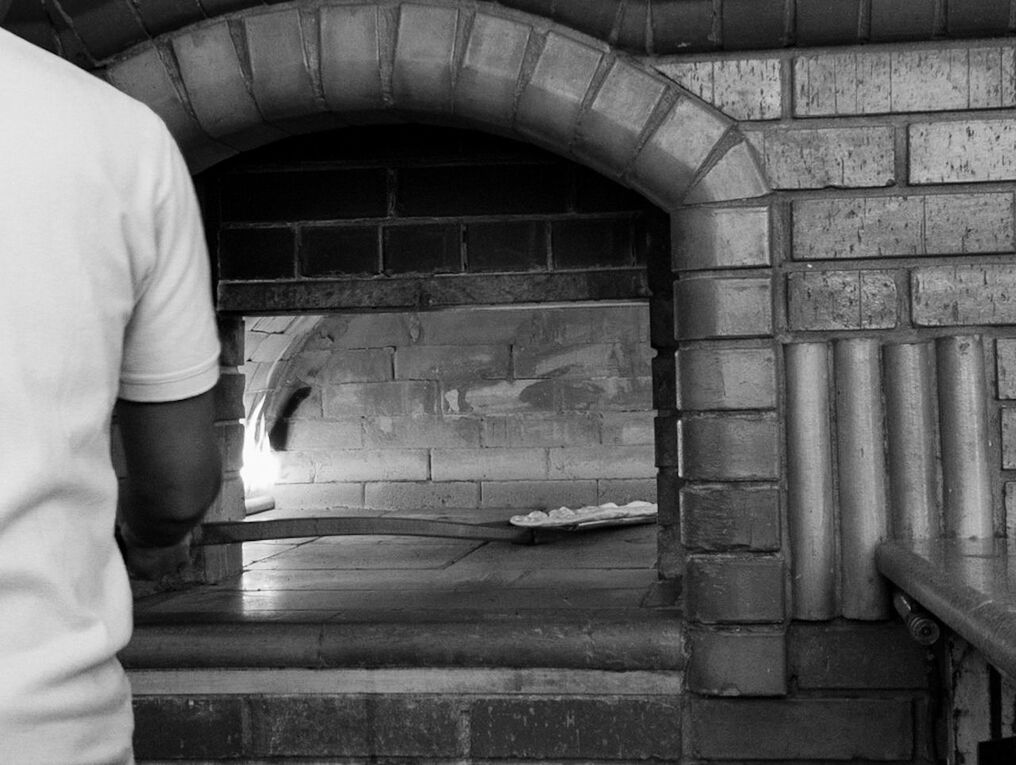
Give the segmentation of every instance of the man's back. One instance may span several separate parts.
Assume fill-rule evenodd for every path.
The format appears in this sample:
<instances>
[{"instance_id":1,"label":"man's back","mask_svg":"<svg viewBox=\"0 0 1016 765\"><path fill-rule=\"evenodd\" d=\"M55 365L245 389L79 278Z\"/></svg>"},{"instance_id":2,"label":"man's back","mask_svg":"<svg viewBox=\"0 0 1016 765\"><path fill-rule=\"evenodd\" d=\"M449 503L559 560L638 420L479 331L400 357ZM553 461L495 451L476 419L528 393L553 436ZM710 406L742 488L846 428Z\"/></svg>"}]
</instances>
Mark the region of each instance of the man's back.
<instances>
[{"instance_id":1,"label":"man's back","mask_svg":"<svg viewBox=\"0 0 1016 765\"><path fill-rule=\"evenodd\" d=\"M130 590L113 536L117 485L109 460L109 415L118 396L138 401L167 401L198 395L213 385L217 374L217 348L207 295L208 273L196 209L178 189L190 182L164 126L151 112L96 79L0 30L0 357L4 366L0 387L0 762L129 762L131 723L126 680L114 657L130 635Z\"/></svg>"}]
</instances>

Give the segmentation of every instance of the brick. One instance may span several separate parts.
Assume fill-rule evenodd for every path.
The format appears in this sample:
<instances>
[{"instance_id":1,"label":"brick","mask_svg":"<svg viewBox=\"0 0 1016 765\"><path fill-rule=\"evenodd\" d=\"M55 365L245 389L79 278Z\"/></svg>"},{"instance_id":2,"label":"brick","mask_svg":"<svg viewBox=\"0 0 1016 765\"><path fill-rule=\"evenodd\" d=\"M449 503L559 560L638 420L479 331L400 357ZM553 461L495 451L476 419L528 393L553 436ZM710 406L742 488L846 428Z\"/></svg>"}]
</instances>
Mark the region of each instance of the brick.
<instances>
[{"instance_id":1,"label":"brick","mask_svg":"<svg viewBox=\"0 0 1016 765\"><path fill-rule=\"evenodd\" d=\"M735 145L719 158L693 186L684 200L684 204L697 204L759 197L767 194L770 190L766 175L760 167L754 151L747 143L742 142Z\"/></svg>"},{"instance_id":2,"label":"brick","mask_svg":"<svg viewBox=\"0 0 1016 765\"><path fill-rule=\"evenodd\" d=\"M411 108L415 106L437 111L450 110L458 12L455 8L405 4L400 8L392 77L393 94L398 105Z\"/></svg>"},{"instance_id":3,"label":"brick","mask_svg":"<svg viewBox=\"0 0 1016 765\"><path fill-rule=\"evenodd\" d=\"M947 4L946 12L946 29L950 35L961 36L982 36L987 37L1007 33L1010 17L1008 0L981 0L977 2Z\"/></svg>"},{"instance_id":4,"label":"brick","mask_svg":"<svg viewBox=\"0 0 1016 765\"><path fill-rule=\"evenodd\" d=\"M1006 338L999 338L996 342L997 398L1004 400L1011 400L1016 399L1016 339Z\"/></svg>"},{"instance_id":5,"label":"brick","mask_svg":"<svg viewBox=\"0 0 1016 765\"><path fill-rule=\"evenodd\" d=\"M487 447L514 447L595 445L600 442L599 417L615 416L629 418L631 413L619 414L607 413L600 415L589 413L527 413L484 417L482 424L483 445Z\"/></svg>"},{"instance_id":6,"label":"brick","mask_svg":"<svg viewBox=\"0 0 1016 765\"><path fill-rule=\"evenodd\" d=\"M364 488L364 507L389 510L427 510L469 508L480 507L480 483L460 481L452 482L432 482L390 481L388 482L368 482Z\"/></svg>"},{"instance_id":7,"label":"brick","mask_svg":"<svg viewBox=\"0 0 1016 765\"><path fill-rule=\"evenodd\" d=\"M790 671L800 689L924 689L928 683L925 650L913 641L900 623L876 624L809 625L798 623L791 626L788 644Z\"/></svg>"},{"instance_id":8,"label":"brick","mask_svg":"<svg viewBox=\"0 0 1016 765\"><path fill-rule=\"evenodd\" d=\"M671 217L672 265L675 270L684 270L765 266L770 264L770 231L768 207L710 209L689 208L675 212Z\"/></svg>"},{"instance_id":9,"label":"brick","mask_svg":"<svg viewBox=\"0 0 1016 765\"><path fill-rule=\"evenodd\" d=\"M543 378L591 378L621 376L639 377L649 375L651 348L646 344L606 343L590 343L570 346L515 346L513 356L515 377L522 379Z\"/></svg>"},{"instance_id":10,"label":"brick","mask_svg":"<svg viewBox=\"0 0 1016 765\"><path fill-rule=\"evenodd\" d=\"M909 181L915 184L1003 181L1016 179L1016 124L1008 120L974 120L961 122L925 123L914 123L909 126Z\"/></svg>"},{"instance_id":11,"label":"brick","mask_svg":"<svg viewBox=\"0 0 1016 765\"><path fill-rule=\"evenodd\" d=\"M470 719L470 754L480 758L581 758L635 761L653 758L681 751L681 709L677 701L620 697L600 699L580 698L553 700L533 698L486 699L473 702Z\"/></svg>"},{"instance_id":12,"label":"brick","mask_svg":"<svg viewBox=\"0 0 1016 765\"><path fill-rule=\"evenodd\" d=\"M639 445L625 446L611 445L607 446L575 447L558 447L549 450L549 478L556 479L615 478L650 477L655 475L654 455L652 445Z\"/></svg>"},{"instance_id":13,"label":"brick","mask_svg":"<svg viewBox=\"0 0 1016 765\"><path fill-rule=\"evenodd\" d=\"M455 92L455 111L459 114L497 124L506 124L510 121L514 105L515 90L532 30L530 26L478 12L474 18L462 63L458 70Z\"/></svg>"},{"instance_id":14,"label":"brick","mask_svg":"<svg viewBox=\"0 0 1016 765\"><path fill-rule=\"evenodd\" d=\"M351 448L360 448L363 444L363 427L359 418L351 420L290 420L289 424L285 448L295 450L315 449L332 447Z\"/></svg>"},{"instance_id":15,"label":"brick","mask_svg":"<svg viewBox=\"0 0 1016 765\"><path fill-rule=\"evenodd\" d=\"M670 2L653 4L651 18L653 36L653 50L660 55L718 49L716 7L712 0L684 0L680 2Z\"/></svg>"},{"instance_id":16,"label":"brick","mask_svg":"<svg viewBox=\"0 0 1016 765\"><path fill-rule=\"evenodd\" d=\"M734 551L775 552L781 549L780 497L778 489L767 487L737 487L718 484L692 484L682 488L680 496L682 542L688 549L715 552Z\"/></svg>"},{"instance_id":17,"label":"brick","mask_svg":"<svg viewBox=\"0 0 1016 765\"><path fill-rule=\"evenodd\" d=\"M788 306L788 321L791 328L797 330L878 329L895 327L898 323L897 292L893 273L886 271L819 271L793 273L787 276Z\"/></svg>"},{"instance_id":18,"label":"brick","mask_svg":"<svg viewBox=\"0 0 1016 765\"><path fill-rule=\"evenodd\" d=\"M786 0L728 0L722 5L722 37L723 47L727 50L748 50L783 47L787 41L786 21Z\"/></svg>"},{"instance_id":19,"label":"brick","mask_svg":"<svg viewBox=\"0 0 1016 765\"><path fill-rule=\"evenodd\" d=\"M322 385L355 382L380 382L392 380L392 348L369 348L367 349L346 349L334 351L318 351L304 350L291 360L287 369L287 377L312 385Z\"/></svg>"},{"instance_id":20,"label":"brick","mask_svg":"<svg viewBox=\"0 0 1016 765\"><path fill-rule=\"evenodd\" d=\"M553 381L511 381L472 382L459 388L447 386L443 393L445 413L469 412L474 415L507 414L518 412L552 412L558 410L555 392L555 387Z\"/></svg>"},{"instance_id":21,"label":"brick","mask_svg":"<svg viewBox=\"0 0 1016 765\"><path fill-rule=\"evenodd\" d=\"M605 166L618 175L626 168L635 152L642 134L666 90L664 81L622 60L615 60L592 102L580 120L577 133L577 143L574 149L577 155L593 161L598 166Z\"/></svg>"},{"instance_id":22,"label":"brick","mask_svg":"<svg viewBox=\"0 0 1016 765\"><path fill-rule=\"evenodd\" d=\"M587 167L575 164L572 169L574 181L574 211L580 213L650 211L660 212L644 197L632 190Z\"/></svg>"},{"instance_id":23,"label":"brick","mask_svg":"<svg viewBox=\"0 0 1016 765\"><path fill-rule=\"evenodd\" d=\"M1010 252L1014 245L1013 197L1007 193L994 194L960 194L927 196L925 202L925 251L930 254L963 254L997 252Z\"/></svg>"},{"instance_id":24,"label":"brick","mask_svg":"<svg viewBox=\"0 0 1016 765\"><path fill-rule=\"evenodd\" d=\"M383 272L395 274L416 273L454 273L462 271L461 236L459 224L435 224L387 227L383 231Z\"/></svg>"},{"instance_id":25,"label":"brick","mask_svg":"<svg viewBox=\"0 0 1016 765\"><path fill-rule=\"evenodd\" d=\"M914 323L920 326L1003 325L1016 323L1016 276L1009 265L972 265L917 268L911 274L912 311Z\"/></svg>"},{"instance_id":26,"label":"brick","mask_svg":"<svg viewBox=\"0 0 1016 765\"><path fill-rule=\"evenodd\" d=\"M595 503L600 504L611 502L621 505L636 501L657 502L656 480L652 478L647 479L605 479L597 481L597 495Z\"/></svg>"},{"instance_id":27,"label":"brick","mask_svg":"<svg viewBox=\"0 0 1016 765\"><path fill-rule=\"evenodd\" d=\"M902 256L924 253L924 197L889 197L799 201L793 203L793 255L797 260Z\"/></svg>"},{"instance_id":28,"label":"brick","mask_svg":"<svg viewBox=\"0 0 1016 765\"><path fill-rule=\"evenodd\" d=\"M651 406L652 388L651 378L647 375L642 377L607 377L588 380L576 380L564 379L551 381L553 401L559 411L643 411Z\"/></svg>"},{"instance_id":29,"label":"brick","mask_svg":"<svg viewBox=\"0 0 1016 765\"><path fill-rule=\"evenodd\" d=\"M872 0L870 12L870 33L872 41L916 39L930 39L934 33L936 17L936 0Z\"/></svg>"},{"instance_id":30,"label":"brick","mask_svg":"<svg viewBox=\"0 0 1016 765\"><path fill-rule=\"evenodd\" d=\"M472 418L415 415L402 417L368 417L363 420L363 444L370 448L409 447L427 448L434 447L453 447L460 448L480 446L480 421Z\"/></svg>"},{"instance_id":31,"label":"brick","mask_svg":"<svg viewBox=\"0 0 1016 765\"><path fill-rule=\"evenodd\" d=\"M440 481L479 480L521 480L546 478L548 475L546 450L541 448L490 448L478 450L436 448L431 451L431 467L433 480Z\"/></svg>"},{"instance_id":32,"label":"brick","mask_svg":"<svg viewBox=\"0 0 1016 765\"><path fill-rule=\"evenodd\" d=\"M229 758L244 755L243 730L243 700L238 697L213 697L209 698L148 696L134 696L133 703L135 725L134 736L134 750L137 757L147 759L159 759L168 755L187 758Z\"/></svg>"},{"instance_id":33,"label":"brick","mask_svg":"<svg viewBox=\"0 0 1016 765\"><path fill-rule=\"evenodd\" d=\"M577 305L569 307L519 312L513 335L521 345L550 344L569 345L573 344L619 342L631 343L648 340L648 305L644 303L603 306ZM503 322L497 311L488 314L491 320Z\"/></svg>"},{"instance_id":34,"label":"brick","mask_svg":"<svg viewBox=\"0 0 1016 765\"><path fill-rule=\"evenodd\" d=\"M315 481L316 465L309 452L297 451L276 451L275 456L278 468L278 472L275 480L277 485L282 484L307 484Z\"/></svg>"},{"instance_id":35,"label":"brick","mask_svg":"<svg viewBox=\"0 0 1016 765\"><path fill-rule=\"evenodd\" d=\"M886 113L892 111L892 89L886 86L892 76L890 53L885 52L814 54L795 57L793 65L794 116L815 116Z\"/></svg>"},{"instance_id":36,"label":"brick","mask_svg":"<svg viewBox=\"0 0 1016 765\"><path fill-rule=\"evenodd\" d=\"M303 171L259 172L226 175L222 180L222 202L221 213L224 220L240 222L280 222L345 219L383 216L387 214L386 175L384 169L312 170Z\"/></svg>"},{"instance_id":37,"label":"brick","mask_svg":"<svg viewBox=\"0 0 1016 765\"><path fill-rule=\"evenodd\" d=\"M674 296L676 307L675 336L680 339L701 339L713 337L744 337L769 335L772 331L771 289L769 280L762 278L725 278L693 276L676 282L674 286Z\"/></svg>"},{"instance_id":38,"label":"brick","mask_svg":"<svg viewBox=\"0 0 1016 765\"><path fill-rule=\"evenodd\" d=\"M446 381L484 379L504 379L509 375L510 349L508 345L428 345L397 348L395 354L395 378L406 380L442 380Z\"/></svg>"},{"instance_id":39,"label":"brick","mask_svg":"<svg viewBox=\"0 0 1016 765\"><path fill-rule=\"evenodd\" d=\"M388 449L354 449L332 450L314 453L313 458L315 465L315 482L319 483L361 481L391 481L395 480L414 481L426 480L430 477L427 451L422 449Z\"/></svg>"},{"instance_id":40,"label":"brick","mask_svg":"<svg viewBox=\"0 0 1016 765\"><path fill-rule=\"evenodd\" d=\"M346 484L338 483L314 484L275 484L271 493L278 507L283 507L295 511L315 511L337 507L363 507L363 483L358 482Z\"/></svg>"},{"instance_id":41,"label":"brick","mask_svg":"<svg viewBox=\"0 0 1016 765\"><path fill-rule=\"evenodd\" d=\"M182 2L166 5L155 3L136 7L142 23L149 34L153 37L181 28L204 19L204 13L202 8L196 0L183 0Z\"/></svg>"},{"instance_id":42,"label":"brick","mask_svg":"<svg viewBox=\"0 0 1016 765\"><path fill-rule=\"evenodd\" d=\"M262 123L262 118L246 86L238 56L227 23L221 22L213 25L190 30L185 34L172 38L172 44L181 76L189 94L191 104L199 122L210 136L235 138L235 134Z\"/></svg>"},{"instance_id":43,"label":"brick","mask_svg":"<svg viewBox=\"0 0 1016 765\"><path fill-rule=\"evenodd\" d=\"M834 4L818 0L797 0L795 18L796 24L795 28L797 44L806 46L860 42L859 18L861 11L861 0L842 0Z\"/></svg>"},{"instance_id":44,"label":"brick","mask_svg":"<svg viewBox=\"0 0 1016 765\"><path fill-rule=\"evenodd\" d=\"M644 412L627 412L621 413L605 412L600 415L602 422L602 443L606 445L622 445L653 444L653 425L654 413L650 411ZM574 442L567 442L571 445L578 445Z\"/></svg>"},{"instance_id":45,"label":"brick","mask_svg":"<svg viewBox=\"0 0 1016 765\"><path fill-rule=\"evenodd\" d=\"M248 16L243 19L251 74L251 89L260 111L268 120L302 115L320 110L311 75L305 63L304 41L298 10Z\"/></svg>"},{"instance_id":46,"label":"brick","mask_svg":"<svg viewBox=\"0 0 1016 765\"><path fill-rule=\"evenodd\" d=\"M695 555L688 559L686 587L688 618L694 622L709 623L768 623L781 622L784 618L784 567L781 559L773 557L760 557L705 556Z\"/></svg>"},{"instance_id":47,"label":"brick","mask_svg":"<svg viewBox=\"0 0 1016 765\"><path fill-rule=\"evenodd\" d=\"M680 424L681 456L681 475L688 480L755 480L772 479L779 476L779 429L775 416L767 415L738 415L686 417Z\"/></svg>"},{"instance_id":48,"label":"brick","mask_svg":"<svg viewBox=\"0 0 1016 765\"><path fill-rule=\"evenodd\" d=\"M775 360L773 350L764 348L718 348L714 349L685 349L677 352L679 388L678 409L689 410L766 409L776 407Z\"/></svg>"},{"instance_id":49,"label":"brick","mask_svg":"<svg viewBox=\"0 0 1016 765\"><path fill-rule=\"evenodd\" d=\"M306 347L309 350L351 349L359 348L382 348L390 346L407 345L410 341L410 328L415 317L406 314L392 313L369 313L365 314L341 314L328 316L317 326Z\"/></svg>"},{"instance_id":50,"label":"brick","mask_svg":"<svg viewBox=\"0 0 1016 765\"><path fill-rule=\"evenodd\" d=\"M244 427L242 422L219 422L215 424L215 430L217 437L219 452L222 459L222 467L224 471L239 471L243 463Z\"/></svg>"},{"instance_id":51,"label":"brick","mask_svg":"<svg viewBox=\"0 0 1016 765\"><path fill-rule=\"evenodd\" d=\"M484 481L481 485L483 508L536 509L556 508L562 506L579 507L598 503L596 480L571 480L537 481L516 480L512 481Z\"/></svg>"},{"instance_id":52,"label":"brick","mask_svg":"<svg viewBox=\"0 0 1016 765\"><path fill-rule=\"evenodd\" d=\"M752 59L717 61L714 68L713 104L726 114L738 120L772 120L781 118L783 109L781 61L777 58L765 59Z\"/></svg>"},{"instance_id":53,"label":"brick","mask_svg":"<svg viewBox=\"0 0 1016 765\"><path fill-rule=\"evenodd\" d=\"M1003 469L1008 470L1016 469L1016 409L1008 408L1003 408L1000 413L1001 417L1001 439L1002 451L1001 460Z\"/></svg>"},{"instance_id":54,"label":"brick","mask_svg":"<svg viewBox=\"0 0 1016 765\"><path fill-rule=\"evenodd\" d=\"M709 699L691 702L690 731L692 756L708 758L792 761L812 759L909 760L914 754L912 701L908 698L828 698L824 699L736 700Z\"/></svg>"},{"instance_id":55,"label":"brick","mask_svg":"<svg viewBox=\"0 0 1016 765\"><path fill-rule=\"evenodd\" d=\"M352 383L328 386L323 392L323 408L325 416L338 418L361 415L393 416L415 414L434 414L438 413L437 389L433 383L422 381L396 381L371 383Z\"/></svg>"},{"instance_id":56,"label":"brick","mask_svg":"<svg viewBox=\"0 0 1016 765\"><path fill-rule=\"evenodd\" d=\"M663 207L674 207L680 203L694 176L731 125L730 119L690 98L679 100L657 128L647 139L632 168L635 184L654 191Z\"/></svg>"},{"instance_id":57,"label":"brick","mask_svg":"<svg viewBox=\"0 0 1016 765\"><path fill-rule=\"evenodd\" d=\"M566 145L570 140L584 99L602 59L602 53L595 48L569 39L554 32L549 32L529 82L519 97L517 105L517 119L519 128L522 132L555 144Z\"/></svg>"},{"instance_id":58,"label":"brick","mask_svg":"<svg viewBox=\"0 0 1016 765\"><path fill-rule=\"evenodd\" d=\"M332 276L373 275L381 272L381 257L377 229L372 226L333 227L329 226L305 226L300 230L299 251L299 261L300 275L311 279Z\"/></svg>"},{"instance_id":59,"label":"brick","mask_svg":"<svg viewBox=\"0 0 1016 765\"><path fill-rule=\"evenodd\" d=\"M254 697L249 701L252 733L251 754L263 756L320 756L341 755L364 756L453 756L459 754L457 729L460 712L456 700L408 696L370 695L305 696L279 695Z\"/></svg>"},{"instance_id":60,"label":"brick","mask_svg":"<svg viewBox=\"0 0 1016 765\"><path fill-rule=\"evenodd\" d=\"M688 671L688 688L694 692L715 696L775 696L787 694L786 659L786 640L783 630L758 629L712 630L696 628L689 631L691 658Z\"/></svg>"},{"instance_id":61,"label":"brick","mask_svg":"<svg viewBox=\"0 0 1016 765\"><path fill-rule=\"evenodd\" d=\"M554 267L560 269L599 268L634 266L633 230L631 220L627 218L600 220L559 220L551 223L551 248Z\"/></svg>"},{"instance_id":62,"label":"brick","mask_svg":"<svg viewBox=\"0 0 1016 765\"><path fill-rule=\"evenodd\" d=\"M380 53L382 49L379 31L379 7L371 5L324 6L319 9L321 74L324 97L329 107L338 112L379 109L384 105L382 85Z\"/></svg>"},{"instance_id":63,"label":"brick","mask_svg":"<svg viewBox=\"0 0 1016 765\"><path fill-rule=\"evenodd\" d=\"M467 269L472 272L543 270L547 268L547 242L546 225L542 222L501 222L488 223L467 223L465 232Z\"/></svg>"},{"instance_id":64,"label":"brick","mask_svg":"<svg viewBox=\"0 0 1016 765\"><path fill-rule=\"evenodd\" d=\"M793 189L839 187L877 187L891 185L895 180L893 128L888 127L849 127L851 128L783 129L768 129L762 135L763 154L768 178L776 189Z\"/></svg>"},{"instance_id":65,"label":"brick","mask_svg":"<svg viewBox=\"0 0 1016 765\"><path fill-rule=\"evenodd\" d=\"M214 405L216 421L238 420L243 419L245 415L243 405L244 379L242 373L225 370L221 370L219 379L214 389Z\"/></svg>"}]
</instances>

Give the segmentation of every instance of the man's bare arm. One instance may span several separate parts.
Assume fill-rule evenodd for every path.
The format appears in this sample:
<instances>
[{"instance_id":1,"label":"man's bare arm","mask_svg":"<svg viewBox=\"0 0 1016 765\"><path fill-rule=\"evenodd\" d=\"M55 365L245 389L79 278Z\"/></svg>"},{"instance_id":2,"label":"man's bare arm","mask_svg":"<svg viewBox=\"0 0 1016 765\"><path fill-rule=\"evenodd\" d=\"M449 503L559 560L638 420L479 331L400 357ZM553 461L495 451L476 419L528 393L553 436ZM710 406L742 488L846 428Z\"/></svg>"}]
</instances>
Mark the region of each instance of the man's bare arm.
<instances>
[{"instance_id":1,"label":"man's bare arm","mask_svg":"<svg viewBox=\"0 0 1016 765\"><path fill-rule=\"evenodd\" d=\"M196 397L174 402L142 403L120 400L117 406L117 415L123 443L128 474L125 493L121 505L123 535L128 547L145 548L169 547L180 543L200 520L218 492L221 479L221 465L214 424L214 391L209 391Z\"/></svg>"}]
</instances>

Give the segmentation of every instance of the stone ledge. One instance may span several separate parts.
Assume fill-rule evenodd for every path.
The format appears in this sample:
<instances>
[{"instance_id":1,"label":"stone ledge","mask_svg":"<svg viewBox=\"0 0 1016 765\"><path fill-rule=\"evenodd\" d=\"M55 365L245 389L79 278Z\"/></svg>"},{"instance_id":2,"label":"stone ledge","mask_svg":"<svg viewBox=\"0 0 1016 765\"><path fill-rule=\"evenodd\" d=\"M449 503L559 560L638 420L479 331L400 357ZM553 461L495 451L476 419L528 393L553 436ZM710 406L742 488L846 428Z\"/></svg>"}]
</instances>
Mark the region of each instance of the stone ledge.
<instances>
[{"instance_id":1,"label":"stone ledge","mask_svg":"<svg viewBox=\"0 0 1016 765\"><path fill-rule=\"evenodd\" d=\"M876 551L878 569L897 586L915 599L926 609L984 654L988 661L1004 674L1016 678L1016 643L1011 639L1016 633L1016 593L1011 586L1016 573L1009 558L1015 551L1013 543L1003 539L971 540L942 539L885 542Z\"/></svg>"},{"instance_id":2,"label":"stone ledge","mask_svg":"<svg viewBox=\"0 0 1016 765\"><path fill-rule=\"evenodd\" d=\"M519 612L497 615L456 612L445 614L346 614L331 620L321 616L306 622L249 620L213 621L204 616L202 621L184 622L181 615L160 619L152 615L143 616L130 643L119 657L128 670L215 668L391 668L454 667L555 668L624 671L646 670L659 671L681 670L685 667L684 622L674 609L616 609L608 612L580 611L565 616Z\"/></svg>"}]
</instances>

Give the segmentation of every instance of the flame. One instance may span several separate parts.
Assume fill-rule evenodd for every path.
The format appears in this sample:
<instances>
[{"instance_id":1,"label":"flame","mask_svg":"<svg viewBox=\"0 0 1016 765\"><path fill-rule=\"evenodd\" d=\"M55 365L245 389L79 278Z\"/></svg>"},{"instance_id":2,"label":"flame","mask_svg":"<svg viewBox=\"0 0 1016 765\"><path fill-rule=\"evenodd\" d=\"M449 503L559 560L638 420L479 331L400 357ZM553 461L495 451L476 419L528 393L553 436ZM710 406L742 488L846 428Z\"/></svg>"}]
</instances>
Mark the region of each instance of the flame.
<instances>
[{"instance_id":1,"label":"flame","mask_svg":"<svg viewBox=\"0 0 1016 765\"><path fill-rule=\"evenodd\" d=\"M280 474L280 462L272 450L264 430L264 423L260 403L247 419L244 435L244 443L240 473L245 489L245 496L251 497L270 493Z\"/></svg>"}]
</instances>

